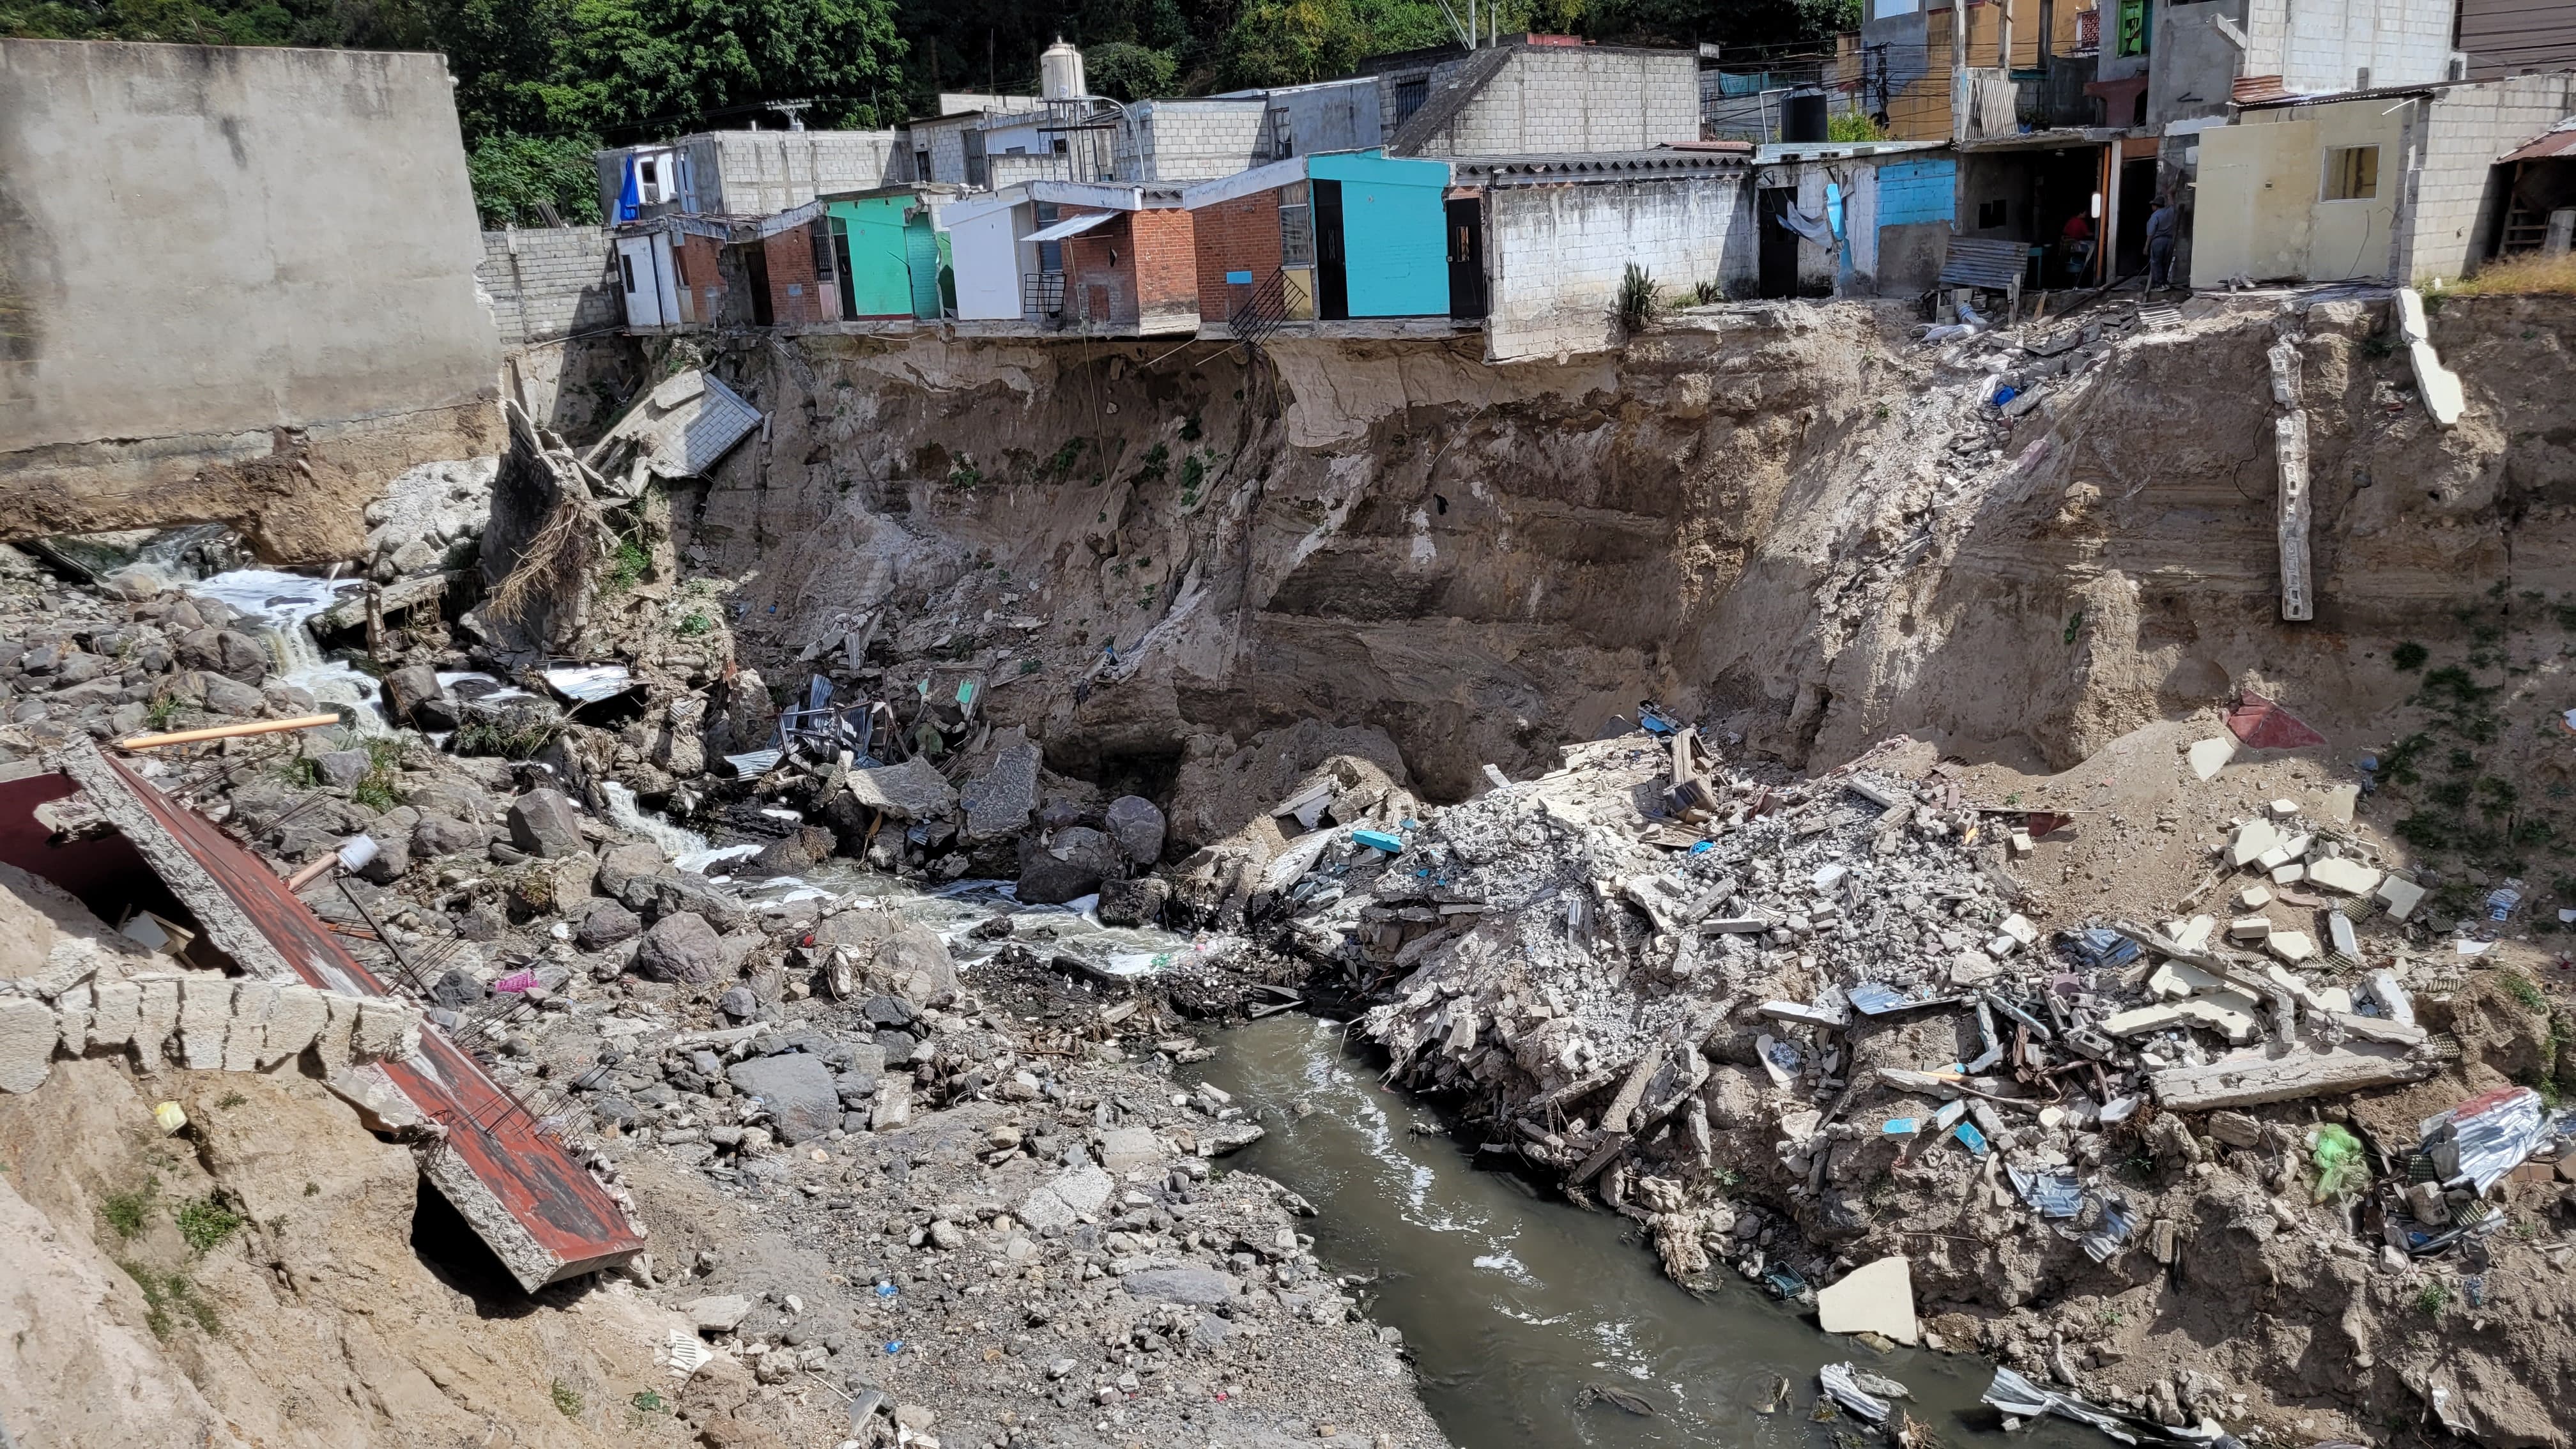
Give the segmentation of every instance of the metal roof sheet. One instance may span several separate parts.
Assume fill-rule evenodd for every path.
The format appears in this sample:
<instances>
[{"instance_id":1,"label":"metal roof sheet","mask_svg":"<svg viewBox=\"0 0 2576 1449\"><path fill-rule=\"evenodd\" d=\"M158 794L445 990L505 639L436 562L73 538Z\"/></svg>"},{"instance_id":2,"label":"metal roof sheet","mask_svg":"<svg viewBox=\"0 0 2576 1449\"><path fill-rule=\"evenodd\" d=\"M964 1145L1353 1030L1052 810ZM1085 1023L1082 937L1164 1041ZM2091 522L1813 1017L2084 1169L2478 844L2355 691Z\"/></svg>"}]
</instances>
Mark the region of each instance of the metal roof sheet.
<instances>
[{"instance_id":1,"label":"metal roof sheet","mask_svg":"<svg viewBox=\"0 0 2576 1449\"><path fill-rule=\"evenodd\" d=\"M1122 213L1104 211L1081 215L1059 221L1021 238L1022 242L1034 243L1061 240L1117 219Z\"/></svg>"}]
</instances>

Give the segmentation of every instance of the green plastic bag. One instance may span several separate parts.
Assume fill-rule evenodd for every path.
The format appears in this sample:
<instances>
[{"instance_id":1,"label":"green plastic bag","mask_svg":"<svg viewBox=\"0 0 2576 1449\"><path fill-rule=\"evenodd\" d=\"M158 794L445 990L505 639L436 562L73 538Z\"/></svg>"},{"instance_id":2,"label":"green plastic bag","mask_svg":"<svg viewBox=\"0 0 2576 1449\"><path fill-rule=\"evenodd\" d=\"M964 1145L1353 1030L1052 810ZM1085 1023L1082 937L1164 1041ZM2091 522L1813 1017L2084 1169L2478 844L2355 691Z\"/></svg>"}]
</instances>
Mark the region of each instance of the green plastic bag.
<instances>
[{"instance_id":1,"label":"green plastic bag","mask_svg":"<svg viewBox=\"0 0 2576 1449\"><path fill-rule=\"evenodd\" d=\"M2315 1169L2314 1202L2321 1203L2360 1191L2368 1182L2370 1171L2362 1143L2351 1131L2339 1125L2328 1123L2312 1128L2307 1139L2308 1150Z\"/></svg>"}]
</instances>

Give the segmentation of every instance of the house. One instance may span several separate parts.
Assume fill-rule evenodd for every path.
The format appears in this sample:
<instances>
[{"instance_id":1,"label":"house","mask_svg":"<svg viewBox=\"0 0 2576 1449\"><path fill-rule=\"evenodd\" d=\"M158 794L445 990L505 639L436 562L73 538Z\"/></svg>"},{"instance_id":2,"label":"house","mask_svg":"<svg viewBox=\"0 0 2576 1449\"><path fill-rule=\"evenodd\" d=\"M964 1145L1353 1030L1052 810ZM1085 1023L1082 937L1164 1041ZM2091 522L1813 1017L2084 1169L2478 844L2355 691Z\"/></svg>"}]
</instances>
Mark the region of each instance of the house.
<instances>
[{"instance_id":1,"label":"house","mask_svg":"<svg viewBox=\"0 0 2576 1449\"><path fill-rule=\"evenodd\" d=\"M2047 56L2080 50L2080 27L2075 0L1978 0L1965 4L1933 4L1926 0L1864 0L1863 24L1856 40L1840 48L1837 81L1858 111L1876 120L1894 140L1966 140L2018 132L2021 107L2017 75L2042 75Z\"/></svg>"},{"instance_id":2,"label":"house","mask_svg":"<svg viewBox=\"0 0 2576 1449\"><path fill-rule=\"evenodd\" d=\"M2453 40L2463 60L2461 79L2486 80L2517 74L2576 69L2576 0L2459 0Z\"/></svg>"},{"instance_id":3,"label":"house","mask_svg":"<svg viewBox=\"0 0 2576 1449\"><path fill-rule=\"evenodd\" d=\"M702 133L654 144L596 152L602 214L611 224L648 219L669 212L687 215L768 216L800 206L823 194L876 187L901 172L901 137L894 131L745 130Z\"/></svg>"},{"instance_id":4,"label":"house","mask_svg":"<svg viewBox=\"0 0 2576 1449\"><path fill-rule=\"evenodd\" d=\"M737 282L728 281L718 262L732 230L725 222L668 214L647 220L622 224L612 230L619 286L627 325L631 330L658 331L748 322L748 308L738 316L727 314L728 300L741 295Z\"/></svg>"},{"instance_id":5,"label":"house","mask_svg":"<svg viewBox=\"0 0 2576 1449\"><path fill-rule=\"evenodd\" d=\"M1189 221L1178 186L1115 186L1039 179L957 200L940 213L951 240L959 320L1149 335L1191 331L1197 326L1198 304Z\"/></svg>"},{"instance_id":6,"label":"house","mask_svg":"<svg viewBox=\"0 0 2576 1449\"><path fill-rule=\"evenodd\" d=\"M1183 203L1193 220L1198 318L1240 333L1289 321L1331 321L1371 318L1481 316L1481 256L1471 248L1484 234L1472 200L1448 201L1451 166L1441 161L1392 158L1371 150L1294 157L1188 188ZM1464 231L1460 249L1453 250L1452 215Z\"/></svg>"},{"instance_id":7,"label":"house","mask_svg":"<svg viewBox=\"0 0 2576 1449\"><path fill-rule=\"evenodd\" d=\"M1401 157L1511 156L1562 153L1604 153L1699 140L1701 135L1699 59L1696 51L1596 45L1572 36L1525 34L1472 50L1449 46L1369 58L1360 69L1377 83L1388 156Z\"/></svg>"},{"instance_id":8,"label":"house","mask_svg":"<svg viewBox=\"0 0 2576 1449\"><path fill-rule=\"evenodd\" d=\"M955 306L955 281L950 274L949 245L938 213L961 196L959 188L912 183L820 198L835 257L842 263L837 279L841 321L934 320Z\"/></svg>"},{"instance_id":9,"label":"house","mask_svg":"<svg viewBox=\"0 0 2576 1449\"><path fill-rule=\"evenodd\" d=\"M798 325L837 321L846 315L842 252L822 201L811 201L775 215L751 219L667 214L613 228L616 278L629 329L664 330L727 326Z\"/></svg>"},{"instance_id":10,"label":"house","mask_svg":"<svg viewBox=\"0 0 2576 1449\"><path fill-rule=\"evenodd\" d=\"M2540 250L2563 255L2576 241L2576 117L2562 121L2501 159L2498 164L2504 194L2491 254L2498 259Z\"/></svg>"},{"instance_id":11,"label":"house","mask_svg":"<svg viewBox=\"0 0 2576 1449\"><path fill-rule=\"evenodd\" d=\"M977 189L993 184L988 170L988 130L999 129L1031 133L1017 142L1025 153L1047 109L1043 98L1031 96L943 94L938 97L942 113L909 121L904 130L909 166L901 178Z\"/></svg>"},{"instance_id":12,"label":"house","mask_svg":"<svg viewBox=\"0 0 2576 1449\"><path fill-rule=\"evenodd\" d=\"M2235 124L2200 130L2190 272L2192 286L2211 287L2238 280L2373 281L2395 285L2466 274L2496 249L2513 207L2514 157L2530 157L2530 144L2576 111L2576 74L2560 72L2492 80L2388 87L2318 96L2288 96L2242 103Z\"/></svg>"},{"instance_id":13,"label":"house","mask_svg":"<svg viewBox=\"0 0 2576 1449\"><path fill-rule=\"evenodd\" d=\"M1938 142L1769 143L1752 151L1754 217L1760 224L1754 294L1767 298L1808 295L1913 297L1935 286L1956 224L1958 155Z\"/></svg>"}]
</instances>

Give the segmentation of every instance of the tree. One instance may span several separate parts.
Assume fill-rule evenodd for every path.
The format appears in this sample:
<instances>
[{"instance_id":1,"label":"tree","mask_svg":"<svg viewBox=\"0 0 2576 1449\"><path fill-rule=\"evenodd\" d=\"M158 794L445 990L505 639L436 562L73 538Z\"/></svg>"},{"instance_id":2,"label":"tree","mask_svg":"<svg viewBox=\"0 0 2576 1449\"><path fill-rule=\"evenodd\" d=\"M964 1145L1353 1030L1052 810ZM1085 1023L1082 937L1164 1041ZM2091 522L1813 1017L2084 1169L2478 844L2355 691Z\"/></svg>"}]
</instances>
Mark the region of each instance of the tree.
<instances>
[{"instance_id":1,"label":"tree","mask_svg":"<svg viewBox=\"0 0 2576 1449\"><path fill-rule=\"evenodd\" d=\"M1225 33L1217 58L1223 84L1233 88L1258 88L1307 83L1345 74L1366 56L1455 42L1455 34L1436 3L1426 0L1248 0Z\"/></svg>"},{"instance_id":2,"label":"tree","mask_svg":"<svg viewBox=\"0 0 2576 1449\"><path fill-rule=\"evenodd\" d=\"M817 100L809 121L818 125L863 127L890 122L898 108L905 43L896 30L894 0L571 0L551 76L534 88L551 120L563 129L588 128L605 135L660 136L704 127L713 120L756 117L765 101Z\"/></svg>"},{"instance_id":3,"label":"tree","mask_svg":"<svg viewBox=\"0 0 2576 1449\"><path fill-rule=\"evenodd\" d=\"M1119 41L1097 47L1085 53L1086 80L1092 91L1114 99L1131 102L1173 94L1179 75L1178 61L1171 53L1131 42Z\"/></svg>"},{"instance_id":4,"label":"tree","mask_svg":"<svg viewBox=\"0 0 2576 1449\"><path fill-rule=\"evenodd\" d=\"M572 225L595 224L601 220L595 140L586 135L543 137L499 132L482 137L468 154L468 166L478 211L486 227L547 225L546 208L552 208L554 219Z\"/></svg>"}]
</instances>

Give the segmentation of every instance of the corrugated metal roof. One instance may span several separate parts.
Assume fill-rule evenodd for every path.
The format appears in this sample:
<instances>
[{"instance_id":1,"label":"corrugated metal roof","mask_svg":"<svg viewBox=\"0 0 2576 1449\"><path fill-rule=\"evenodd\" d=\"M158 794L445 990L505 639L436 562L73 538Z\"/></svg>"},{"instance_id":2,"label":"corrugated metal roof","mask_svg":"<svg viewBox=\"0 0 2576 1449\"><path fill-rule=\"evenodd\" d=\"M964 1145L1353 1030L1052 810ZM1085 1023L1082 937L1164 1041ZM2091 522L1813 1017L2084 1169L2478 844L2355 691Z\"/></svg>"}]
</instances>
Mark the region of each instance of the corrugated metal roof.
<instances>
[{"instance_id":1,"label":"corrugated metal roof","mask_svg":"<svg viewBox=\"0 0 2576 1449\"><path fill-rule=\"evenodd\" d=\"M2028 244L2012 239L1953 238L1948 241L1946 254L1938 280L1942 286L1966 286L1994 290L2007 290L2024 274Z\"/></svg>"},{"instance_id":2,"label":"corrugated metal roof","mask_svg":"<svg viewBox=\"0 0 2576 1449\"><path fill-rule=\"evenodd\" d=\"M692 368L663 381L610 431L609 438L634 440L651 471L665 478L696 476L711 470L724 454L761 421L761 413L710 374Z\"/></svg>"},{"instance_id":3,"label":"corrugated metal roof","mask_svg":"<svg viewBox=\"0 0 2576 1449\"><path fill-rule=\"evenodd\" d=\"M1059 241L1121 218L1123 212L1101 211L1077 216L1059 221L1021 238L1024 243Z\"/></svg>"},{"instance_id":4,"label":"corrugated metal roof","mask_svg":"<svg viewBox=\"0 0 2576 1449\"><path fill-rule=\"evenodd\" d=\"M2515 162L2533 160L2576 157L2576 117L2560 122L2536 139L2500 158L2500 162Z\"/></svg>"}]
</instances>

